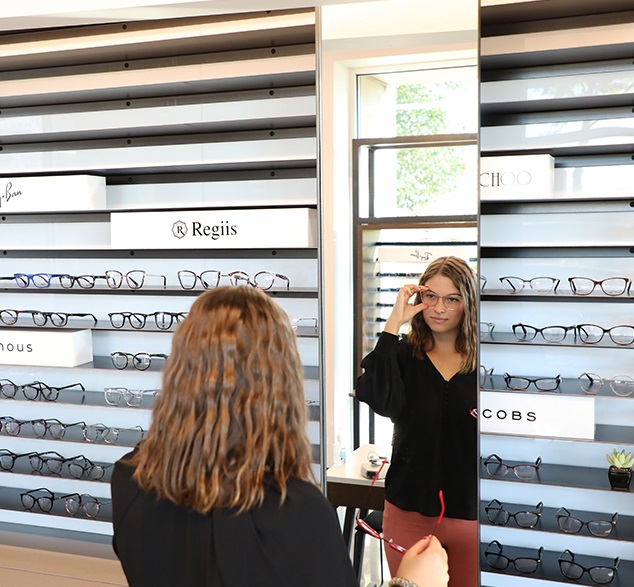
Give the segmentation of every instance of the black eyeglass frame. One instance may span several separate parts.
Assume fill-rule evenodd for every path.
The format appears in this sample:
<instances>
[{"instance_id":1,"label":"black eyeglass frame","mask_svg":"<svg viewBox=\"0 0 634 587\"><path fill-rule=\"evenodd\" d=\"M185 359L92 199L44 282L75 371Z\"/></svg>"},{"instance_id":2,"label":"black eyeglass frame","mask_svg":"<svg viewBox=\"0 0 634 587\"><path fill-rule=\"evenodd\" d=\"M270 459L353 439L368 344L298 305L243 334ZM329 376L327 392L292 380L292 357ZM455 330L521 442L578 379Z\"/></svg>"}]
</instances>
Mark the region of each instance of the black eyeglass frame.
<instances>
[{"instance_id":1,"label":"black eyeglass frame","mask_svg":"<svg viewBox=\"0 0 634 587\"><path fill-rule=\"evenodd\" d=\"M559 374L555 377L545 377L531 378L523 376L515 376L505 372L503 377L506 385L509 389L518 390L526 390L532 383L538 391L555 391L560 387L561 381L561 375ZM555 387L544 388L539 386L538 383L545 381L551 381L555 383ZM523 386L511 386L510 384L512 379L516 380L520 380L527 383Z\"/></svg>"},{"instance_id":2,"label":"black eyeglass frame","mask_svg":"<svg viewBox=\"0 0 634 587\"><path fill-rule=\"evenodd\" d=\"M535 507L535 511L523 510L512 513L506 509L502 503L498 499L493 499L485 507L485 511L487 518L492 524L506 526L512 517L518 527L532 529L539 523L543 509L543 502L540 501ZM518 522L517 515L526 514L536 517L534 523L530 524L526 524ZM492 511L496 511L505 514L505 522L496 522L488 513Z\"/></svg>"},{"instance_id":3,"label":"black eyeglass frame","mask_svg":"<svg viewBox=\"0 0 634 587\"><path fill-rule=\"evenodd\" d=\"M564 532L568 534L579 534L585 525L592 536L603 538L610 536L616 526L616 523L618 519L618 512L615 512L610 520L595 520L583 521L579 518L572 515L568 509L562 506L556 513L555 516L559 528ZM598 523L609 525L609 532L601 534L592 531L591 524L600 524ZM566 519L573 520L579 524L579 527L575 530L566 530L562 525L562 519Z\"/></svg>"},{"instance_id":4,"label":"black eyeglass frame","mask_svg":"<svg viewBox=\"0 0 634 587\"><path fill-rule=\"evenodd\" d=\"M539 548L537 557L522 556L514 558L511 558L504 554L504 547L496 539L488 544L485 550L485 559L491 567L500 570L505 570L512 563L516 570L524 574L533 574L538 568L542 561L542 556L544 551L544 547ZM525 570L518 568L517 561L530 561L536 564L532 570ZM492 565L488 557L490 555L506 560L506 564L503 566ZM488 550L494 546L499 549L499 552L492 552Z\"/></svg>"},{"instance_id":5,"label":"black eyeglass frame","mask_svg":"<svg viewBox=\"0 0 634 587\"><path fill-rule=\"evenodd\" d=\"M541 456L537 458L535 463L523 463L516 465L507 465L497 454L492 454L484 459L483 463L488 474L493 477L505 477L509 470L512 470L516 477L521 480L531 480L536 477L541 466L542 461ZM491 473L488 466L490 464L496 464L500 467L504 467L504 474L499 474ZM530 475L522 477L518 472L522 467L534 472Z\"/></svg>"},{"instance_id":6,"label":"black eyeglass frame","mask_svg":"<svg viewBox=\"0 0 634 587\"><path fill-rule=\"evenodd\" d=\"M602 585L611 583L615 576L621 559L617 556L614 560L613 567L609 567L605 565L597 565L590 567L585 567L577 562L575 559L575 554L567 548L566 550L561 553L558 559L558 563L561 574L568 579L578 580L582 577L584 573L588 573L591 580L598 584ZM599 581L594 577L592 575L591 571L595 570L600 569L606 571L613 571L611 577L606 581ZM565 573L563 569L563 565L573 565L581 570L581 574L574 576ZM568 560L562 559L567 553L572 560Z\"/></svg>"}]
</instances>

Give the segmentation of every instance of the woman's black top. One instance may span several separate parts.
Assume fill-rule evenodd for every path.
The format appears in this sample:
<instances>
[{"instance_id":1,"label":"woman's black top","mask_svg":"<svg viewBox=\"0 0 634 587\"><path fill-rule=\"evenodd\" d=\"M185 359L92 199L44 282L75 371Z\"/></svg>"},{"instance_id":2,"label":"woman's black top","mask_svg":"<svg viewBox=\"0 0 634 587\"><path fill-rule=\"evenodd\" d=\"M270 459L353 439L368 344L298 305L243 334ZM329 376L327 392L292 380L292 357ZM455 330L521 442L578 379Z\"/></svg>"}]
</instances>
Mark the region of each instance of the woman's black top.
<instances>
[{"instance_id":1,"label":"woman's black top","mask_svg":"<svg viewBox=\"0 0 634 587\"><path fill-rule=\"evenodd\" d=\"M438 492L442 488L448 517L470 520L477 519L478 469L477 421L469 412L477 406L477 376L475 371L467 374L456 374L447 382L426 355L421 360L413 356L411 345L406 340L385 332L380 335L375 349L361 362L364 372L357 380L356 397L369 405L374 412L390 418L394 424L392 456L385 480L386 498L390 503L405 511L415 511L426 516L437 516L440 511Z\"/></svg>"},{"instance_id":2,"label":"woman's black top","mask_svg":"<svg viewBox=\"0 0 634 587\"><path fill-rule=\"evenodd\" d=\"M115 465L111 483L114 525L113 547L120 560L130 587L279 587L288 585L353 587L357 584L334 510L315 486L296 479L289 480L287 498L280 507L278 491L267 490L263 505L236 516L232 510L216 510L204 515L144 492L132 477L134 469L122 462L131 455L127 455Z\"/></svg>"}]
</instances>

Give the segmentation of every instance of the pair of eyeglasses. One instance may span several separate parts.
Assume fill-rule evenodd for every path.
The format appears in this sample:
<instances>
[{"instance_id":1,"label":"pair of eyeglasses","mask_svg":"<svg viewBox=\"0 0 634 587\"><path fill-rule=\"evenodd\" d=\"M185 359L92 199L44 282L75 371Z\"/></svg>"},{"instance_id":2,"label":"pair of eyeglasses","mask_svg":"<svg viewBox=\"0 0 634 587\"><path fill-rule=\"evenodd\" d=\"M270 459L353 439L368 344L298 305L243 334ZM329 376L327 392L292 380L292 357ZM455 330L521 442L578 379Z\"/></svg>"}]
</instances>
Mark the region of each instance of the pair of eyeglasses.
<instances>
[{"instance_id":1,"label":"pair of eyeglasses","mask_svg":"<svg viewBox=\"0 0 634 587\"><path fill-rule=\"evenodd\" d=\"M484 461L484 465L488 474L495 477L504 477L508 472L512 470L516 477L522 480L531 480L535 477L541 465L542 460L539 456L534 464L529 464L507 465L497 454L490 454Z\"/></svg>"},{"instance_id":2,"label":"pair of eyeglasses","mask_svg":"<svg viewBox=\"0 0 634 587\"><path fill-rule=\"evenodd\" d=\"M54 451L48 451L43 453L32 453L29 458L30 464L34 472L37 472L43 475L55 475L60 476L64 465L67 461L71 460Z\"/></svg>"},{"instance_id":3,"label":"pair of eyeglasses","mask_svg":"<svg viewBox=\"0 0 634 587\"><path fill-rule=\"evenodd\" d=\"M626 397L630 395L634 392L634 379L627 375L620 375L609 378L603 378L594 373L584 373L577 377L581 388L587 394L596 394L602 388L604 384L608 383L614 394L621 397Z\"/></svg>"},{"instance_id":4,"label":"pair of eyeglasses","mask_svg":"<svg viewBox=\"0 0 634 587\"><path fill-rule=\"evenodd\" d=\"M598 344L602 339L606 333L609 337L616 345L631 345L634 341L634 326L628 325L618 325L607 329L595 324L580 324L576 326L577 333L582 343L589 344Z\"/></svg>"},{"instance_id":5,"label":"pair of eyeglasses","mask_svg":"<svg viewBox=\"0 0 634 587\"><path fill-rule=\"evenodd\" d=\"M488 281L486 277L482 275L479 276L480 284L480 291L482 292L484 289Z\"/></svg>"},{"instance_id":6,"label":"pair of eyeglasses","mask_svg":"<svg viewBox=\"0 0 634 587\"><path fill-rule=\"evenodd\" d=\"M60 286L65 289L70 289L77 285L83 289L90 289L95 288L96 280L100 279L107 280L106 275L84 275L74 276L67 274L58 275Z\"/></svg>"},{"instance_id":7,"label":"pair of eyeglasses","mask_svg":"<svg viewBox=\"0 0 634 587\"><path fill-rule=\"evenodd\" d=\"M166 276L161 274L152 274L142 270L132 270L125 273L115 270L109 270L105 272L106 283L109 288L114 289L118 289L125 283L131 289L139 289L144 286L146 278L158 278L162 279L164 290L166 287Z\"/></svg>"},{"instance_id":8,"label":"pair of eyeglasses","mask_svg":"<svg viewBox=\"0 0 634 587\"><path fill-rule=\"evenodd\" d=\"M59 498L65 500L65 509L70 516L74 516L81 513L88 518L96 518L102 506L110 500L100 500L87 494L82 494L74 493Z\"/></svg>"},{"instance_id":9,"label":"pair of eyeglasses","mask_svg":"<svg viewBox=\"0 0 634 587\"><path fill-rule=\"evenodd\" d=\"M135 431L141 433L141 438L143 438L145 434L144 429L140 426L136 426L124 429L107 426L99 422L98 424L84 425L83 430L84 439L88 442L92 443L96 443L101 441L110 444L116 443L121 433Z\"/></svg>"},{"instance_id":10,"label":"pair of eyeglasses","mask_svg":"<svg viewBox=\"0 0 634 587\"><path fill-rule=\"evenodd\" d=\"M585 567L576 562L574 553L567 549L560 555L558 560L560 571L566 578L577 580L581 578L584 573L588 573L591 580L598 584L607 584L611 583L615 576L620 562L620 557L615 558L612 567L605 565L598 565L590 567Z\"/></svg>"},{"instance_id":11,"label":"pair of eyeglasses","mask_svg":"<svg viewBox=\"0 0 634 587\"><path fill-rule=\"evenodd\" d=\"M114 466L113 464L105 465L96 464L83 455L79 455L70 460L68 467L69 474L76 479L84 479L94 481L99 481L103 479L106 473L107 469Z\"/></svg>"},{"instance_id":12,"label":"pair of eyeglasses","mask_svg":"<svg viewBox=\"0 0 634 587\"><path fill-rule=\"evenodd\" d=\"M517 340L524 341L529 341L534 339L540 333L544 340L548 342L562 342L566 337L568 332L572 331L575 332L577 327L573 326L566 326L556 325L539 328L521 323L512 325L513 332Z\"/></svg>"},{"instance_id":13,"label":"pair of eyeglasses","mask_svg":"<svg viewBox=\"0 0 634 587\"><path fill-rule=\"evenodd\" d=\"M33 323L37 326L45 326L50 322L53 326L60 327L65 327L68 323L69 319L76 318L90 318L96 327L98 322L96 317L90 313L75 313L53 312L34 310L22 310L4 309L0 311L0 321L6 325L12 325L17 324L20 314L27 314L31 316Z\"/></svg>"},{"instance_id":14,"label":"pair of eyeglasses","mask_svg":"<svg viewBox=\"0 0 634 587\"><path fill-rule=\"evenodd\" d=\"M493 332L495 327L495 323L491 322L480 322L479 324L480 332L480 336L483 337L491 335Z\"/></svg>"},{"instance_id":15,"label":"pair of eyeglasses","mask_svg":"<svg viewBox=\"0 0 634 587\"><path fill-rule=\"evenodd\" d=\"M287 290L291 288L289 278L281 274L269 271L261 271L255 274L253 280L245 271L234 271L224 274L217 270L206 270L199 274L189 270L180 270L177 274L180 285L183 289L190 290L195 288L198 280L204 289L211 289L219 286L221 279L225 278L229 279L231 285L238 286L250 286L265 290L271 289L274 285L285 284Z\"/></svg>"},{"instance_id":16,"label":"pair of eyeglasses","mask_svg":"<svg viewBox=\"0 0 634 587\"><path fill-rule=\"evenodd\" d=\"M612 277L597 281L593 279L585 277L569 277L568 280L573 294L578 295L588 295L592 294L598 285L605 295L612 296L618 296L627 293L629 295L631 283L629 279L624 277Z\"/></svg>"},{"instance_id":17,"label":"pair of eyeglasses","mask_svg":"<svg viewBox=\"0 0 634 587\"><path fill-rule=\"evenodd\" d=\"M60 274L42 273L31 274L19 273L14 273L13 276L0 277L0 280L15 280L17 286L21 288L28 288L30 284L37 288L46 288L50 287L51 281L52 278L61 276Z\"/></svg>"},{"instance_id":18,"label":"pair of eyeglasses","mask_svg":"<svg viewBox=\"0 0 634 587\"><path fill-rule=\"evenodd\" d=\"M455 311L462 307L463 303L463 298L459 295L455 294L444 296L440 296L436 293L429 290L418 295L420 301L429 307L436 307L439 301L442 300L443 306L447 311Z\"/></svg>"},{"instance_id":19,"label":"pair of eyeglasses","mask_svg":"<svg viewBox=\"0 0 634 587\"><path fill-rule=\"evenodd\" d=\"M151 395L155 397L159 394L159 390L152 390L130 389L122 387L112 387L110 388L104 388L104 394L105 400L108 405L116 406L121 405L122 402L128 406L133 407L137 407L141 406L144 395Z\"/></svg>"},{"instance_id":20,"label":"pair of eyeglasses","mask_svg":"<svg viewBox=\"0 0 634 587\"><path fill-rule=\"evenodd\" d=\"M32 422L28 420L18 420L11 416L4 416L0 418L0 432L4 431L11 436L16 436L20 435L21 427L25 424Z\"/></svg>"},{"instance_id":21,"label":"pair of eyeglasses","mask_svg":"<svg viewBox=\"0 0 634 587\"><path fill-rule=\"evenodd\" d=\"M398 552L403 553L407 552L408 549L396 543L391 539L386 538L382 532L378 532L357 514L356 521L356 525L365 533L372 537L380 540L386 543L389 547ZM444 496L441 489L439 492L439 497L441 509L434 528L430 535L433 536L437 531L444 516L445 508ZM379 477L381 469L386 462L385 459L379 470L375 476L371 485L371 487Z\"/></svg>"},{"instance_id":22,"label":"pair of eyeglasses","mask_svg":"<svg viewBox=\"0 0 634 587\"><path fill-rule=\"evenodd\" d=\"M156 327L162 330L168 330L174 323L178 324L188 314L184 312L177 313L164 311L159 311L149 314L138 312L117 312L108 314L111 325L115 328L119 329L125 327L126 320L133 329L142 329L146 326L147 318L153 318Z\"/></svg>"},{"instance_id":23,"label":"pair of eyeglasses","mask_svg":"<svg viewBox=\"0 0 634 587\"><path fill-rule=\"evenodd\" d=\"M168 355L161 353L140 353L134 354L123 352L114 352L110 355L114 367L120 370L127 368L131 363L135 369L143 371L149 369L152 363L152 360L159 359L166 360Z\"/></svg>"},{"instance_id":24,"label":"pair of eyeglasses","mask_svg":"<svg viewBox=\"0 0 634 587\"><path fill-rule=\"evenodd\" d=\"M17 454L7 449L0 449L0 469L7 472L12 471L16 461L21 458L32 455L32 453Z\"/></svg>"},{"instance_id":25,"label":"pair of eyeglasses","mask_svg":"<svg viewBox=\"0 0 634 587\"><path fill-rule=\"evenodd\" d=\"M485 508L485 512L489 521L494 524L499 525L506 525L512 518L518 526L524 528L534 528L539 522L543 509L543 502L539 502L535 507L534 511L522 510L512 513L506 509L500 501L494 498Z\"/></svg>"},{"instance_id":26,"label":"pair of eyeglasses","mask_svg":"<svg viewBox=\"0 0 634 587\"><path fill-rule=\"evenodd\" d=\"M537 557L530 557L526 556L514 558L511 558L504 554L504 548L496 539L488 544L485 551L485 558L488 564L492 567L499 570L504 570L512 563L515 568L518 572L530 574L537 570L542 560L544 548L540 547L537 553Z\"/></svg>"},{"instance_id":27,"label":"pair of eyeglasses","mask_svg":"<svg viewBox=\"0 0 634 587\"><path fill-rule=\"evenodd\" d=\"M35 400L42 399L46 401L56 401L59 397L61 391L78 387L77 391L85 392L84 386L80 383L76 383L64 386L54 387L40 381L36 381L22 385L18 385L7 379L0 379L0 396L11 399L16 398L19 392L28 400Z\"/></svg>"},{"instance_id":28,"label":"pair of eyeglasses","mask_svg":"<svg viewBox=\"0 0 634 587\"><path fill-rule=\"evenodd\" d=\"M506 385L509 389L520 390L526 390L532 383L538 391L554 391L559 388L561 381L561 376L549 377L531 378L520 376L516 376L505 373L504 378Z\"/></svg>"},{"instance_id":29,"label":"pair of eyeglasses","mask_svg":"<svg viewBox=\"0 0 634 587\"><path fill-rule=\"evenodd\" d=\"M479 369L480 371L480 384L482 387L485 383L487 379L491 377L494 371L494 368L487 369L484 365L480 365Z\"/></svg>"},{"instance_id":30,"label":"pair of eyeglasses","mask_svg":"<svg viewBox=\"0 0 634 587\"><path fill-rule=\"evenodd\" d=\"M57 419L35 419L30 422L35 435L41 438L45 437L48 434L53 438L58 440L63 438L67 429L77 426L85 426L85 421L77 422L70 424L63 423Z\"/></svg>"},{"instance_id":31,"label":"pair of eyeglasses","mask_svg":"<svg viewBox=\"0 0 634 587\"><path fill-rule=\"evenodd\" d=\"M514 294L519 294L524 288L526 284L536 293L541 294L548 294L556 291L558 286L559 286L560 280L552 277L542 276L526 279L514 276L506 276L498 278L503 288L507 293Z\"/></svg>"},{"instance_id":32,"label":"pair of eyeglasses","mask_svg":"<svg viewBox=\"0 0 634 587\"><path fill-rule=\"evenodd\" d=\"M608 537L612 532L616 524L618 517L618 513L615 513L610 520L596 520L584 521L571 515L570 511L566 507L561 507L555 515L559 528L566 533L578 533L582 530L583 526L586 526L590 534L597 537Z\"/></svg>"}]
</instances>

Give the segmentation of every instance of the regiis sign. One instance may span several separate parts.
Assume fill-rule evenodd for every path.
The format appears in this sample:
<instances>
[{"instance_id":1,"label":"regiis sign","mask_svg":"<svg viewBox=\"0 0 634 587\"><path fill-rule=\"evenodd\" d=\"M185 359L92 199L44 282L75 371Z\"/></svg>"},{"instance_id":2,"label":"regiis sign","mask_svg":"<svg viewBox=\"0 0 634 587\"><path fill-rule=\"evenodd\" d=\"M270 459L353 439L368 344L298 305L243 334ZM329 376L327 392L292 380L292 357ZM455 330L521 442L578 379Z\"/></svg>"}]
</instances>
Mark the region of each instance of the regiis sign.
<instances>
[{"instance_id":1,"label":"regiis sign","mask_svg":"<svg viewBox=\"0 0 634 587\"><path fill-rule=\"evenodd\" d=\"M81 330L61 329L5 329L0 329L0 364L61 367L73 367L93 361L92 346L92 331L88 329Z\"/></svg>"},{"instance_id":2,"label":"regiis sign","mask_svg":"<svg viewBox=\"0 0 634 587\"><path fill-rule=\"evenodd\" d=\"M536 199L549 198L553 195L554 181L554 158L549 155L525 155L521 156L486 157L480 158L480 195L482 200L492 200L520 198L525 199Z\"/></svg>"},{"instance_id":3,"label":"regiis sign","mask_svg":"<svg viewBox=\"0 0 634 587\"><path fill-rule=\"evenodd\" d=\"M595 426L594 405L594 397L574 397L551 394L546 395L481 391L480 396L479 421L481 433L577 439L594 439Z\"/></svg>"},{"instance_id":4,"label":"regiis sign","mask_svg":"<svg viewBox=\"0 0 634 587\"><path fill-rule=\"evenodd\" d=\"M74 176L14 177L0 179L0 213L11 212L54 212L94 210L106 210L106 189L105 178L84 175Z\"/></svg>"},{"instance_id":5,"label":"regiis sign","mask_svg":"<svg viewBox=\"0 0 634 587\"><path fill-rule=\"evenodd\" d=\"M265 209L252 209L140 212L111 213L111 244L112 248L175 249L234 249L257 248L300 248L315 247L317 242L316 210L307 208L269 208Z\"/></svg>"}]
</instances>

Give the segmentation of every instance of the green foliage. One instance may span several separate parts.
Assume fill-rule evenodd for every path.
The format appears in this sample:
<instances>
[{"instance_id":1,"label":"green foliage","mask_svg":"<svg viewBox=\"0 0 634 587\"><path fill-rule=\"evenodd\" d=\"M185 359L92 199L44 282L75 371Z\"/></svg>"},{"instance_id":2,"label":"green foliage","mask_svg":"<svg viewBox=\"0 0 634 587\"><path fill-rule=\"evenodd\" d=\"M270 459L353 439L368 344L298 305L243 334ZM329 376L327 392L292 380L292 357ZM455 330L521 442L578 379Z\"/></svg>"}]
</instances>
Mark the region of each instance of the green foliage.
<instances>
[{"instance_id":1,"label":"green foliage","mask_svg":"<svg viewBox=\"0 0 634 587\"><path fill-rule=\"evenodd\" d=\"M631 452L626 454L625 449L620 450L622 451L617 451L617 449L613 449L612 453L605 454L610 465L619 468L631 468L634 464L634 459Z\"/></svg>"},{"instance_id":2,"label":"green foliage","mask_svg":"<svg viewBox=\"0 0 634 587\"><path fill-rule=\"evenodd\" d=\"M423 211L426 203L456 189L459 177L465 169L465 163L452 147L432 148L402 149L397 153L398 182L397 205L415 214ZM439 104L445 99L445 94L449 91L458 89L460 84L448 82L425 85L420 84L399 86L397 92L397 104L401 105L397 112L397 136L421 136L442 134L446 131L447 113Z\"/></svg>"}]
</instances>

